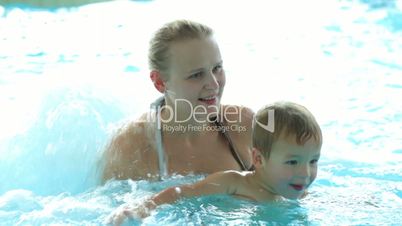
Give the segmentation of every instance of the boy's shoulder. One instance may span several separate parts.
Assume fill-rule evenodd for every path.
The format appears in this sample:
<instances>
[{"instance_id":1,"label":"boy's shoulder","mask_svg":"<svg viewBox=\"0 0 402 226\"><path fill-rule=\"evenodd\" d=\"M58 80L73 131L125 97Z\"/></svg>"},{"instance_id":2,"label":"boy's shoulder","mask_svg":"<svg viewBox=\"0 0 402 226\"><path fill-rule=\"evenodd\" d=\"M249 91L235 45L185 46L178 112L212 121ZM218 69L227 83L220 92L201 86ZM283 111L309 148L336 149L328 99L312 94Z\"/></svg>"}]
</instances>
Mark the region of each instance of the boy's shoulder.
<instances>
[{"instance_id":1,"label":"boy's shoulder","mask_svg":"<svg viewBox=\"0 0 402 226\"><path fill-rule=\"evenodd\" d=\"M235 195L239 193L239 191L246 190L243 188L248 186L248 177L253 173L250 171L246 171L226 170L228 171L219 172L221 173L221 177L222 183L224 183L228 189L227 188L228 194Z\"/></svg>"},{"instance_id":2,"label":"boy's shoulder","mask_svg":"<svg viewBox=\"0 0 402 226\"><path fill-rule=\"evenodd\" d=\"M214 180L219 181L222 183L231 184L233 184L241 182L241 180L245 179L247 175L248 175L252 172L248 171L243 171L231 170L227 170L225 171L217 172L210 175L205 179L209 180L214 181Z\"/></svg>"}]
</instances>

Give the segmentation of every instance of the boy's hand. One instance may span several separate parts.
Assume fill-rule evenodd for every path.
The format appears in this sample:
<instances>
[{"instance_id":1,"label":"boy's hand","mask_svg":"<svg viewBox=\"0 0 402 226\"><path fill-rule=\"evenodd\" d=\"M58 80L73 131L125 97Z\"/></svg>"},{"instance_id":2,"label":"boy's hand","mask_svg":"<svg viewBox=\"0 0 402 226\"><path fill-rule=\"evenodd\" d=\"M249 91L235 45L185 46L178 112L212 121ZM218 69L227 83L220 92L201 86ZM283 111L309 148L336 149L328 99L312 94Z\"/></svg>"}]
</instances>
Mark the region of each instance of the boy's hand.
<instances>
[{"instance_id":1,"label":"boy's hand","mask_svg":"<svg viewBox=\"0 0 402 226\"><path fill-rule=\"evenodd\" d=\"M150 215L150 211L155 208L155 205L151 202L145 202L144 204L137 206L129 206L125 205L120 207L112 213L109 217L107 221L108 224L111 224L115 226L119 226L128 218L133 218L138 219L140 220L149 216Z\"/></svg>"},{"instance_id":2,"label":"boy's hand","mask_svg":"<svg viewBox=\"0 0 402 226\"><path fill-rule=\"evenodd\" d=\"M116 226L120 226L126 219L127 218L131 217L131 213L128 211L130 211L129 207L122 207L124 208L119 208L110 215L112 216L109 216L108 223L109 224Z\"/></svg>"}]
</instances>

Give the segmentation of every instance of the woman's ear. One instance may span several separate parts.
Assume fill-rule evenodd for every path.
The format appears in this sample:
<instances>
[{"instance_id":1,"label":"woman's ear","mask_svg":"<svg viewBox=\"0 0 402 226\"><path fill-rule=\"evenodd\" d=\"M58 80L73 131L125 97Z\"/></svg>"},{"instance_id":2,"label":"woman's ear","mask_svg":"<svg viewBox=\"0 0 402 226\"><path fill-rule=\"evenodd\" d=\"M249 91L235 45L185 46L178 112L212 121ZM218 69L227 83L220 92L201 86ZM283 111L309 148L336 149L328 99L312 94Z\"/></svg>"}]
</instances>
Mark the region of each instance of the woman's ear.
<instances>
[{"instance_id":1,"label":"woman's ear","mask_svg":"<svg viewBox=\"0 0 402 226\"><path fill-rule=\"evenodd\" d=\"M154 85L154 86L159 92L164 93L166 89L165 84L165 83L162 78L160 72L155 70L152 70L150 73L150 77Z\"/></svg>"},{"instance_id":2,"label":"woman's ear","mask_svg":"<svg viewBox=\"0 0 402 226\"><path fill-rule=\"evenodd\" d=\"M252 155L253 165L256 167L261 167L264 163L264 157L260 151L256 148L253 148L252 151Z\"/></svg>"}]
</instances>

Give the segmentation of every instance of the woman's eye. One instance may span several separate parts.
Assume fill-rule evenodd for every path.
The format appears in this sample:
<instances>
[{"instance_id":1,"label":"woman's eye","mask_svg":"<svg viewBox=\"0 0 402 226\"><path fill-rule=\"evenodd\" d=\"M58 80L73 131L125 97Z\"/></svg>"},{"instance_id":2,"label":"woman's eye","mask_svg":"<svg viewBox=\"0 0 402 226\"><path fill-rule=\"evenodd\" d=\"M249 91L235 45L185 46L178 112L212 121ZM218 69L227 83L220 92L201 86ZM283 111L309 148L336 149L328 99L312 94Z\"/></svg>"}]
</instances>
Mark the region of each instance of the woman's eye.
<instances>
[{"instance_id":1,"label":"woman's eye","mask_svg":"<svg viewBox=\"0 0 402 226\"><path fill-rule=\"evenodd\" d=\"M214 67L213 70L214 73L220 72L223 68L222 69L222 65L218 65Z\"/></svg>"},{"instance_id":2,"label":"woman's eye","mask_svg":"<svg viewBox=\"0 0 402 226\"><path fill-rule=\"evenodd\" d=\"M284 162L289 165L296 165L298 162L295 160L291 160Z\"/></svg>"},{"instance_id":3,"label":"woman's eye","mask_svg":"<svg viewBox=\"0 0 402 226\"><path fill-rule=\"evenodd\" d=\"M190 75L189 78L197 78L202 77L203 73L202 71L195 73Z\"/></svg>"}]
</instances>

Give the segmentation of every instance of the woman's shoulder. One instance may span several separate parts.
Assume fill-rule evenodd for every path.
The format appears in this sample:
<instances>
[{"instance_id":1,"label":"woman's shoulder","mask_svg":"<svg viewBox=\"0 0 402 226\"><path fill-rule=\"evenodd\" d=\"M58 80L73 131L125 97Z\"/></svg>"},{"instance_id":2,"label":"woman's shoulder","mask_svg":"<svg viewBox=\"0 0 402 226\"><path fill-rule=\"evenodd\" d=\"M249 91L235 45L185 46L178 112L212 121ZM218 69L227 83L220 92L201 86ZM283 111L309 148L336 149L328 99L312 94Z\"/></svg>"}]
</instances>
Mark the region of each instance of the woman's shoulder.
<instances>
[{"instance_id":1,"label":"woman's shoulder","mask_svg":"<svg viewBox=\"0 0 402 226\"><path fill-rule=\"evenodd\" d=\"M141 120L142 117L136 120L125 121L119 124L114 132L112 137L104 153L104 157L105 166L103 176L103 181L113 178L122 179L132 178L130 179L146 178L149 170L155 171L153 168L154 164L149 163L148 159L154 159L155 152L149 150L154 150L154 145L150 136L152 136L150 130L149 121Z\"/></svg>"},{"instance_id":2,"label":"woman's shoulder","mask_svg":"<svg viewBox=\"0 0 402 226\"><path fill-rule=\"evenodd\" d=\"M128 150L132 150L132 146L140 147L144 147L150 145L151 137L154 135L152 123L147 119L147 114L142 114L138 119L132 120L128 120L120 124L114 134L112 142L119 147L121 151ZM143 148L139 148L140 151Z\"/></svg>"}]
</instances>

